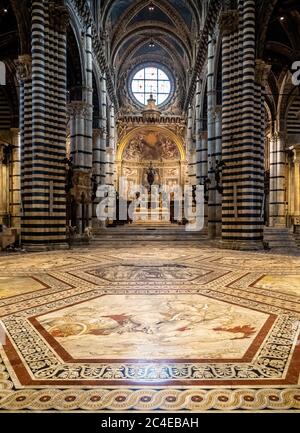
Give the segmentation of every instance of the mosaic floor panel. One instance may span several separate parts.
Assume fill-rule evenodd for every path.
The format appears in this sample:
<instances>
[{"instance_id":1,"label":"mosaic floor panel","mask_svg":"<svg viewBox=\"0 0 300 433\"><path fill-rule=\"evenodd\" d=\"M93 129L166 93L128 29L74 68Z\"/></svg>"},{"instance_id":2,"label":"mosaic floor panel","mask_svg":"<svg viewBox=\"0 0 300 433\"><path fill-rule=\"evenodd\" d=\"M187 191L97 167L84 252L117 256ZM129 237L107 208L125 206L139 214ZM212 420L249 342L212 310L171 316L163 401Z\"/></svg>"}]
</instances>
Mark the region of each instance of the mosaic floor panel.
<instances>
[{"instance_id":1,"label":"mosaic floor panel","mask_svg":"<svg viewBox=\"0 0 300 433\"><path fill-rule=\"evenodd\" d=\"M217 250L206 246L178 246L174 244L124 244L82 249L62 252L0 256L0 403L0 411L40 410L83 411L110 410L157 410L168 411L193 410L300 411L300 320L300 258L291 256Z\"/></svg>"}]
</instances>

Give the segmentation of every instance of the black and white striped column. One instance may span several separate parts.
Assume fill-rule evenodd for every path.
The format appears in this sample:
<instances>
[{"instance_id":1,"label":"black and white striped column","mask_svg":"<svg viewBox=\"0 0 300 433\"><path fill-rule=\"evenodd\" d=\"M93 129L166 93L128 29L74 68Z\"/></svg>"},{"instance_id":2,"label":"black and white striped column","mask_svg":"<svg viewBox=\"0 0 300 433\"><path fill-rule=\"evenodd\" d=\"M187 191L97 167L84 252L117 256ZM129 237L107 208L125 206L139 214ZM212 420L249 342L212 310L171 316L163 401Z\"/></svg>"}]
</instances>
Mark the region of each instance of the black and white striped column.
<instances>
[{"instance_id":1,"label":"black and white striped column","mask_svg":"<svg viewBox=\"0 0 300 433\"><path fill-rule=\"evenodd\" d=\"M207 154L208 150L207 131L201 131L199 135L199 140L197 150L197 164L199 172L199 176L200 184L203 184L208 174L208 159Z\"/></svg>"},{"instance_id":2,"label":"black and white striped column","mask_svg":"<svg viewBox=\"0 0 300 433\"><path fill-rule=\"evenodd\" d=\"M106 177L107 167L106 169L107 161L107 157L106 153L107 149L107 129L108 125L107 114L107 89L106 78L105 73L101 78L100 85L101 83L101 92L100 96L101 102L101 114L100 121L101 137L100 141L101 153L101 183L102 185L106 184Z\"/></svg>"},{"instance_id":3,"label":"black and white striped column","mask_svg":"<svg viewBox=\"0 0 300 433\"><path fill-rule=\"evenodd\" d=\"M198 78L197 82L195 100L195 154L196 152L195 159L196 166L195 170L196 180L196 184L200 184L201 182L201 173L199 161L199 154L201 147L201 93L202 81Z\"/></svg>"},{"instance_id":4,"label":"black and white striped column","mask_svg":"<svg viewBox=\"0 0 300 433\"><path fill-rule=\"evenodd\" d=\"M21 171L20 148L20 132L19 128L12 128L11 131L12 154L11 168L10 177L10 204L11 226L19 229L21 226Z\"/></svg>"},{"instance_id":5,"label":"black and white striped column","mask_svg":"<svg viewBox=\"0 0 300 433\"><path fill-rule=\"evenodd\" d=\"M101 185L101 140L102 132L100 128L94 128L93 131L93 174L95 178L97 185Z\"/></svg>"},{"instance_id":6,"label":"black and white striped column","mask_svg":"<svg viewBox=\"0 0 300 433\"><path fill-rule=\"evenodd\" d=\"M88 103L81 101L73 101L68 104L68 112L70 119L70 134L71 150L70 154L73 160L74 168L77 169L89 170L90 168L89 162L90 154L90 150L86 148L87 138L85 131L86 131L86 119L88 115Z\"/></svg>"},{"instance_id":7,"label":"black and white striped column","mask_svg":"<svg viewBox=\"0 0 300 433\"><path fill-rule=\"evenodd\" d=\"M85 75L86 85L83 89L83 100L86 104L85 117L85 133L84 140L85 160L84 167L90 170L92 169L93 151L93 68L92 45L92 36L91 25L86 30L84 39L85 57Z\"/></svg>"},{"instance_id":8,"label":"black and white striped column","mask_svg":"<svg viewBox=\"0 0 300 433\"><path fill-rule=\"evenodd\" d=\"M255 41L255 0L238 0L238 9L234 11L226 11L222 13L220 25L223 36L223 61L223 83L222 134L223 138L222 147L223 162L227 165L223 168L222 181L224 187L222 209L222 239L224 247L249 249L262 247L263 235L263 205L264 177L262 127L261 121L262 87L256 82Z\"/></svg>"},{"instance_id":9,"label":"black and white striped column","mask_svg":"<svg viewBox=\"0 0 300 433\"><path fill-rule=\"evenodd\" d=\"M96 183L97 187L102 184L101 183L101 142L102 130L99 128L94 128L93 131L93 170L94 182ZM99 223L97 218L96 209L99 201L98 197L94 199L93 208L93 217L92 226L94 230L98 229L100 224Z\"/></svg>"},{"instance_id":10,"label":"black and white striped column","mask_svg":"<svg viewBox=\"0 0 300 433\"><path fill-rule=\"evenodd\" d=\"M285 146L286 138L284 133L280 132L275 132L272 136L270 142L270 191L269 214L269 223L271 227L286 227L286 185L285 187L286 179L286 157Z\"/></svg>"},{"instance_id":11,"label":"black and white striped column","mask_svg":"<svg viewBox=\"0 0 300 433\"><path fill-rule=\"evenodd\" d=\"M22 203L23 207L22 224L22 241L27 249L57 248L66 246L66 208L65 185L65 167L64 160L66 153L66 37L65 33L68 20L68 13L62 2L51 2L47 0L32 0L32 69L31 92L31 104L28 103L29 97L25 91L24 112L24 130L22 134Z\"/></svg>"},{"instance_id":12,"label":"black and white striped column","mask_svg":"<svg viewBox=\"0 0 300 433\"><path fill-rule=\"evenodd\" d=\"M300 145L295 145L293 149L293 157L290 162L289 185L289 203L290 213L293 218L293 225L300 225Z\"/></svg>"},{"instance_id":13,"label":"black and white striped column","mask_svg":"<svg viewBox=\"0 0 300 433\"><path fill-rule=\"evenodd\" d=\"M193 109L191 105L188 110L187 124L186 139L186 143L187 159L188 163L187 170L188 180L190 185L195 185L196 181L196 169L195 164L196 160L195 153L193 138Z\"/></svg>"},{"instance_id":14,"label":"black and white striped column","mask_svg":"<svg viewBox=\"0 0 300 433\"><path fill-rule=\"evenodd\" d=\"M208 160L207 156L208 148L207 135L207 131L204 131L204 121L203 104L201 103L204 97L202 93L205 93L206 87L202 85L202 80L198 79L197 83L196 92L196 101L195 105L196 109L195 118L195 145L196 176L196 184L204 184L208 174L208 168L207 164ZM208 205L206 200L205 202L205 208L204 212L205 228L207 228L208 220Z\"/></svg>"},{"instance_id":15,"label":"black and white striped column","mask_svg":"<svg viewBox=\"0 0 300 433\"><path fill-rule=\"evenodd\" d=\"M25 155L28 151L28 144L31 139L31 133L32 127L31 123L32 103L32 87L31 83L32 75L32 60L31 55L27 54L28 55L21 55L16 61L16 74L19 85L19 117L20 139L20 157L21 165L20 169L21 173L20 183L21 189L21 198L20 196L21 204L20 215L23 216L23 197L22 190L25 185L23 181L24 177L24 167ZM26 149L25 147L25 143L27 143ZM26 130L25 127L25 121L26 123Z\"/></svg>"},{"instance_id":16,"label":"black and white striped column","mask_svg":"<svg viewBox=\"0 0 300 433\"><path fill-rule=\"evenodd\" d=\"M106 150L106 181L107 185L114 186L115 182L115 164L116 142L116 132L115 113L113 104L111 104L109 108L109 116L110 114L109 127L108 147Z\"/></svg>"},{"instance_id":17,"label":"black and white striped column","mask_svg":"<svg viewBox=\"0 0 300 433\"><path fill-rule=\"evenodd\" d=\"M208 63L207 86L207 94L208 138L208 176L209 182L208 217L208 234L209 238L213 239L221 237L222 215L221 216L222 197L217 187L216 172L218 164L221 160L221 143L222 137L220 112L220 108L216 106L216 75L215 66L216 44L216 39L214 35L210 35L208 43Z\"/></svg>"}]
</instances>

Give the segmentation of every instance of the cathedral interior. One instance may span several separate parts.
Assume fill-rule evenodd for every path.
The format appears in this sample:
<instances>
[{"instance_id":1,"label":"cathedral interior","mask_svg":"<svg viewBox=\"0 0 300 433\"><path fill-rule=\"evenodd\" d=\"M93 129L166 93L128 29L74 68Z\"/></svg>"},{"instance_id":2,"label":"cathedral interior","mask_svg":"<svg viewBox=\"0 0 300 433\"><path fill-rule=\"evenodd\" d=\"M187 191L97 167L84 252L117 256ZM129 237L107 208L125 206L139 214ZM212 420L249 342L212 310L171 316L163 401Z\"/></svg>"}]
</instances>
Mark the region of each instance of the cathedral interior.
<instances>
[{"instance_id":1,"label":"cathedral interior","mask_svg":"<svg viewBox=\"0 0 300 433\"><path fill-rule=\"evenodd\" d=\"M300 412L300 3L295 0L0 0L0 412L95 411Z\"/></svg>"}]
</instances>

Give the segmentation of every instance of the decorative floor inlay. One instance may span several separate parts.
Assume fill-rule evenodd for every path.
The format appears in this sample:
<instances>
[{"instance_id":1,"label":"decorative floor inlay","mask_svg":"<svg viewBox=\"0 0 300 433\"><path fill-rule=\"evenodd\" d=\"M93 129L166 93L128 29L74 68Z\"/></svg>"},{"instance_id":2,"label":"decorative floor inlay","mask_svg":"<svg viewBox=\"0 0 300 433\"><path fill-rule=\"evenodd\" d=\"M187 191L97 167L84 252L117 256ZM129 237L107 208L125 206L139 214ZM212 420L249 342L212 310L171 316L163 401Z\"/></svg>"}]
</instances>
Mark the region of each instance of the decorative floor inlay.
<instances>
[{"instance_id":1,"label":"decorative floor inlay","mask_svg":"<svg viewBox=\"0 0 300 433\"><path fill-rule=\"evenodd\" d=\"M184 359L213 359L242 358L270 316L198 295L108 295L39 317L34 322L40 330L40 325L47 330L42 335L50 342L57 342L75 359L126 359L141 360L156 359L169 360L173 358L177 361ZM226 354L224 354L224 345L226 345Z\"/></svg>"},{"instance_id":2,"label":"decorative floor inlay","mask_svg":"<svg viewBox=\"0 0 300 433\"><path fill-rule=\"evenodd\" d=\"M47 287L33 277L26 277L22 276L16 277L7 277L9 276L4 277L0 276L0 299L8 298L23 294L26 294L31 292L38 291L42 289Z\"/></svg>"},{"instance_id":3,"label":"decorative floor inlay","mask_svg":"<svg viewBox=\"0 0 300 433\"><path fill-rule=\"evenodd\" d=\"M206 246L146 245L128 245L124 244L63 252L6 256L0 256L0 325L7 335L0 353L0 408L4 410L76 410L199 410L300 410L300 338L300 261L298 257L274 256L264 253L250 253L215 250Z\"/></svg>"}]
</instances>

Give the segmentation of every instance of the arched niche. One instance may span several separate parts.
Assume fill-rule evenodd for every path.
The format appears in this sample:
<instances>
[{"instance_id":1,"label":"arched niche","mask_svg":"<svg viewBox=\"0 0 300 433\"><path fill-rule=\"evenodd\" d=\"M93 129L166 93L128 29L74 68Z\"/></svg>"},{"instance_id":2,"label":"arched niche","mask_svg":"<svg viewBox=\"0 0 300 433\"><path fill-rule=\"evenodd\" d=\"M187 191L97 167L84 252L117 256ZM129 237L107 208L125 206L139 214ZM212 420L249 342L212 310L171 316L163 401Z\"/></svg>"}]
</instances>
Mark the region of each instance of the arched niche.
<instances>
[{"instance_id":1,"label":"arched niche","mask_svg":"<svg viewBox=\"0 0 300 433\"><path fill-rule=\"evenodd\" d=\"M150 126L139 127L134 129L122 139L118 146L116 158L117 168L118 180L126 179L127 183L126 189L124 193L129 199L128 192L134 186L147 186L147 178L146 174L151 162L157 174L155 184L161 186L168 185L169 187L184 186L186 169L186 154L185 147L181 139L172 131L164 127L148 125Z\"/></svg>"}]
</instances>

